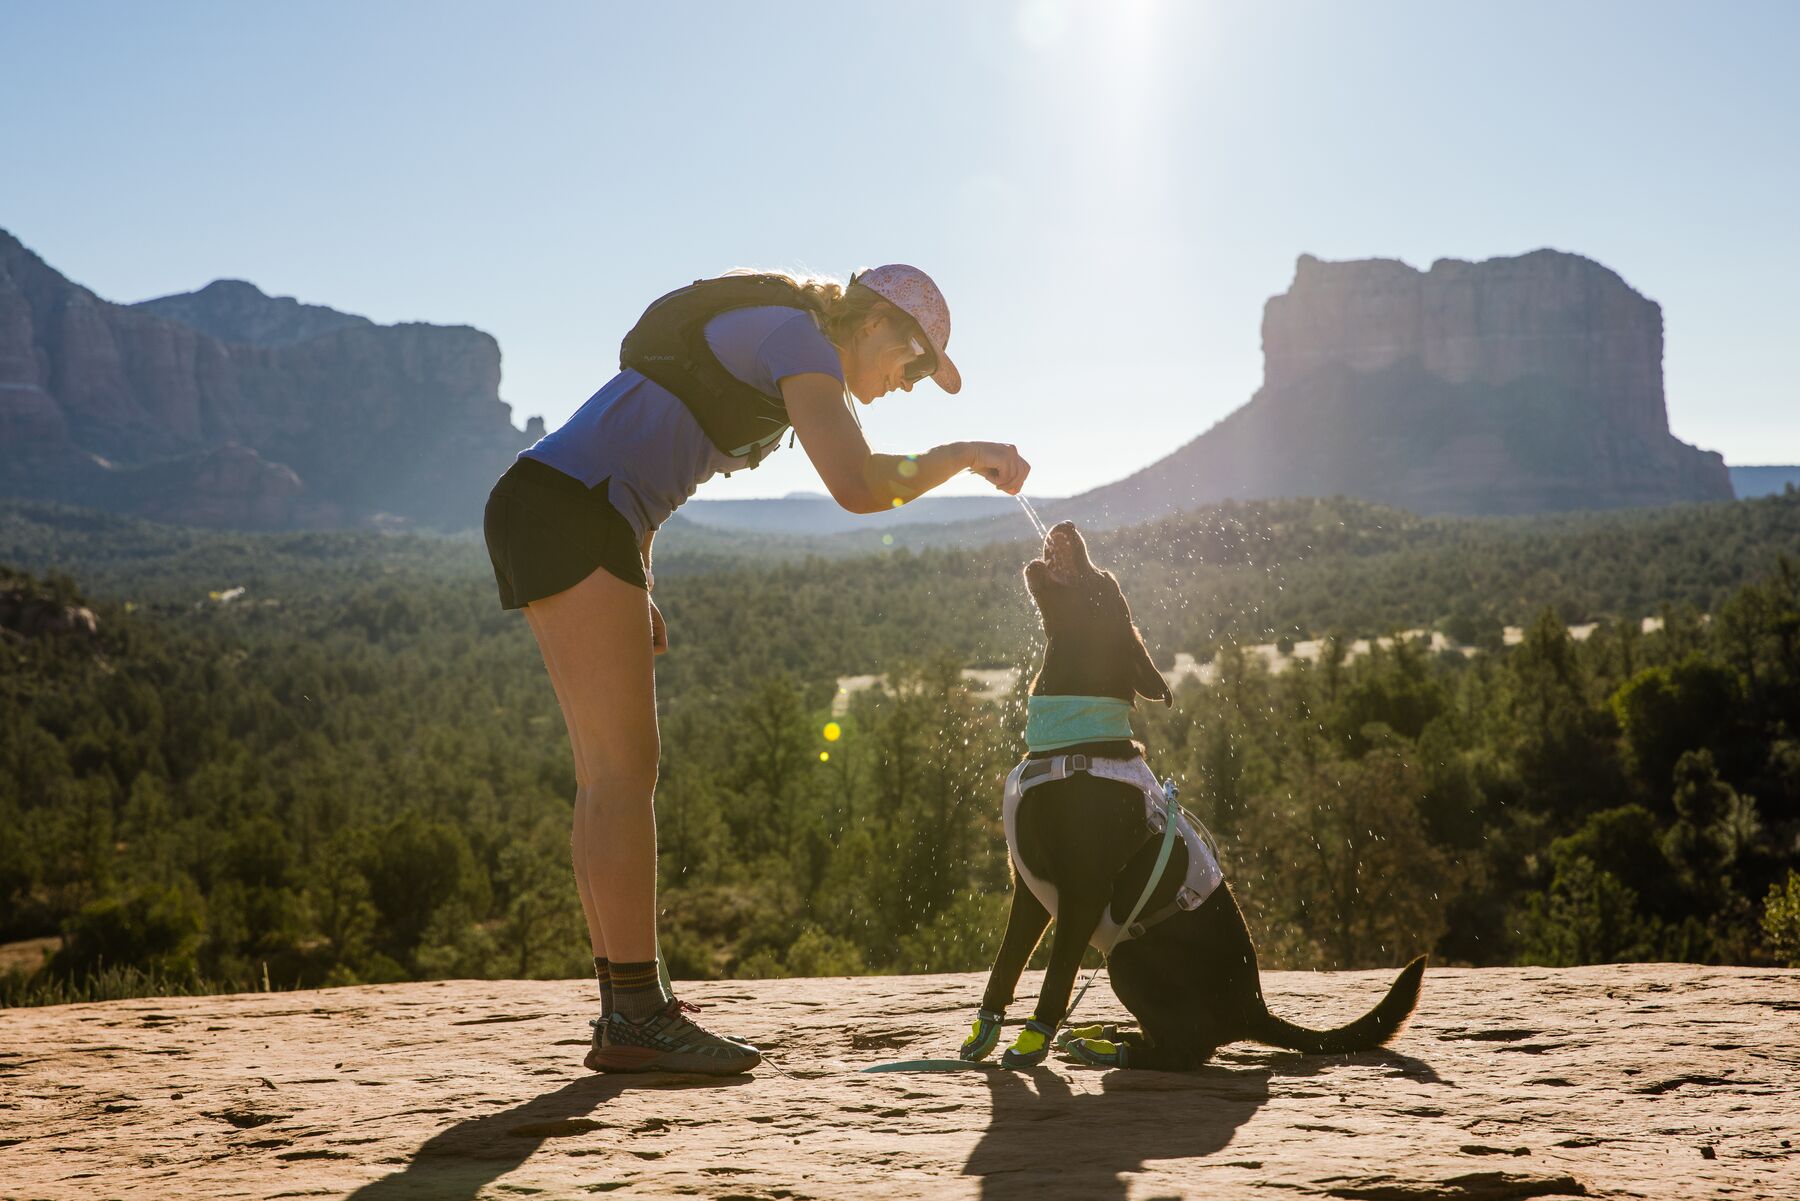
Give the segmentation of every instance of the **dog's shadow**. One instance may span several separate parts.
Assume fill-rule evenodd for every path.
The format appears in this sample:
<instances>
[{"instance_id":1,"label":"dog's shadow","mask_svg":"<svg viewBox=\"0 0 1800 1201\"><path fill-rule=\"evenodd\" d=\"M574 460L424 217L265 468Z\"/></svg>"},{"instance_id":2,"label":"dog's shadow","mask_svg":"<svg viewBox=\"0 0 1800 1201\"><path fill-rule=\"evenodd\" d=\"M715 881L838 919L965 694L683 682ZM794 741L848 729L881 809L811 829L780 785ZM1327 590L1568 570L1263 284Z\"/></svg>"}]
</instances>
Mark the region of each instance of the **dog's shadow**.
<instances>
[{"instance_id":1,"label":"dog's shadow","mask_svg":"<svg viewBox=\"0 0 1800 1201\"><path fill-rule=\"evenodd\" d=\"M1099 1093L1074 1093L1062 1076L1046 1067L1027 1073L998 1070L985 1074L991 1096L990 1124L963 1167L963 1175L980 1176L983 1201L1033 1200L1049 1193L1100 1200L1127 1197L1128 1177L1153 1160L1187 1160L1211 1155L1227 1147L1238 1129L1270 1098L1271 1069L1210 1066L1188 1073L1113 1071L1101 1075Z\"/></svg>"},{"instance_id":2,"label":"dog's shadow","mask_svg":"<svg viewBox=\"0 0 1800 1201\"><path fill-rule=\"evenodd\" d=\"M581 1134L609 1124L587 1116L627 1090L640 1089L726 1088L748 1084L750 1076L714 1077L652 1074L635 1077L589 1075L512 1108L467 1119L448 1127L421 1144L402 1169L368 1183L349 1196L346 1201L472 1201L494 1181L518 1167L548 1139Z\"/></svg>"},{"instance_id":3,"label":"dog's shadow","mask_svg":"<svg viewBox=\"0 0 1800 1201\"><path fill-rule=\"evenodd\" d=\"M1383 1049L1344 1055L1313 1056L1253 1051L1227 1054L1227 1059L1187 1073L1117 1070L1100 1075L1100 1093L1075 1094L1064 1077L1046 1067L1023 1073L998 1070L985 1074L991 1097L991 1123L963 1168L963 1174L979 1176L983 1201L1035 1201L1047 1192L1106 1201L1127 1198L1130 1174L1142 1171L1149 1162L1197 1159L1221 1152L1270 1096L1272 1079L1304 1079L1350 1065L1386 1068L1389 1075L1454 1088L1423 1061Z\"/></svg>"}]
</instances>

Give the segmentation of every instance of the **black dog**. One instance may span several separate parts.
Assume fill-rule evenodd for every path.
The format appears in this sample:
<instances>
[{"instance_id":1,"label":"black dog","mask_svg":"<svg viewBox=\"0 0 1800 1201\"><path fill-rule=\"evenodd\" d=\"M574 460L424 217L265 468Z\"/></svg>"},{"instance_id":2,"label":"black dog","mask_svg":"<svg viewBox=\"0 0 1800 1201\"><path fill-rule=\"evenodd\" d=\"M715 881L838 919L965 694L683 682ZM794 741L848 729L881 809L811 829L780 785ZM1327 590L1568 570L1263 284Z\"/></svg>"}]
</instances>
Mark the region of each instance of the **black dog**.
<instances>
[{"instance_id":1,"label":"black dog","mask_svg":"<svg viewBox=\"0 0 1800 1201\"><path fill-rule=\"evenodd\" d=\"M1341 1053L1375 1048L1392 1037L1417 1003L1425 957L1410 962L1375 1009L1346 1026L1326 1031L1307 1030L1269 1014L1262 994L1255 949L1232 891L1218 876L1210 845L1184 815L1169 862L1136 921L1123 934L1164 843L1146 816L1160 813L1160 796L1123 719L1137 696L1172 703L1168 687L1152 661L1114 576L1095 568L1075 525L1064 521L1049 531L1042 558L1027 565L1024 579L1042 618L1047 640L1043 664L1031 687L1033 715L1056 718L1037 731L1043 741L1098 732L1093 740L1030 751L1009 780L1009 839L1013 844L1014 887L1008 924L963 1059L980 1059L996 1046L1002 1014L1051 916L1057 919L1049 963L1033 1019L1002 1059L1008 1067L1041 1063L1064 1016L1084 948L1092 941L1104 952L1114 993L1136 1018L1142 1033L1084 1030L1061 1045L1073 1058L1101 1065L1183 1070L1200 1066L1221 1044L1248 1039L1311 1053ZM1054 915L1029 884L1048 894Z\"/></svg>"}]
</instances>

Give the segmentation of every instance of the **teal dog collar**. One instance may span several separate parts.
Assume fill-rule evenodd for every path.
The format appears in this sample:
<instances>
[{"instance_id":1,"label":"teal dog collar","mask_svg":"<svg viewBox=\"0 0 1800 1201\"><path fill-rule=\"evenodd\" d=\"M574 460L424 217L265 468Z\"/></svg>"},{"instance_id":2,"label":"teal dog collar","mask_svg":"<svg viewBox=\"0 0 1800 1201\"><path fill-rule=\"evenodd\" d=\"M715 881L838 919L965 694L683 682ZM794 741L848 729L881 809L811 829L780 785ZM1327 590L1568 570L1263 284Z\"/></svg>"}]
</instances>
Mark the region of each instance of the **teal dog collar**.
<instances>
[{"instance_id":1,"label":"teal dog collar","mask_svg":"<svg viewBox=\"0 0 1800 1201\"><path fill-rule=\"evenodd\" d=\"M1088 742L1132 739L1134 735L1130 723L1131 703L1117 698L1089 696L1034 696L1028 697L1028 718L1026 728L1026 742L1030 752L1049 751Z\"/></svg>"}]
</instances>

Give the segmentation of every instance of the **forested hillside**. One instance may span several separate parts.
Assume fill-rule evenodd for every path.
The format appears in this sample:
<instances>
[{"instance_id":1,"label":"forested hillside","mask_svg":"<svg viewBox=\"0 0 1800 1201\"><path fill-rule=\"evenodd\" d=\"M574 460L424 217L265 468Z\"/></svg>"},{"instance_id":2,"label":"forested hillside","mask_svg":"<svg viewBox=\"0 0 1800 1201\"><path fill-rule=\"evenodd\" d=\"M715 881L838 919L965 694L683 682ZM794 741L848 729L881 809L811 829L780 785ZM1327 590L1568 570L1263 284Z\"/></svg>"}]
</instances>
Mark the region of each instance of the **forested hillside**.
<instances>
[{"instance_id":1,"label":"forested hillside","mask_svg":"<svg viewBox=\"0 0 1800 1201\"><path fill-rule=\"evenodd\" d=\"M1749 963L1800 953L1800 559L1800 493L1749 502L1515 521L1425 520L1351 501L1228 506L1092 539L1096 558L1118 572L1155 654L1217 656L1222 682L1142 716L1152 762L1215 830L1267 959L1280 967L1390 964L1426 948L1455 963L1580 962L1653 957ZM35 505L0 509L0 712L0 942L61 937L47 969L4 985L14 1002L146 988L313 984L451 975L578 976L587 960L566 850L572 771L555 701L523 620L499 610L478 543L410 536L203 534ZM1006 885L997 782L1018 753L1023 704L987 705L966 694L957 667L1032 662L1036 624L1018 577L1028 546L823 559L729 542L692 547L673 529L657 571L674 647L658 666L665 752L659 797L666 955L676 976L981 968L1000 932ZM1287 636L1365 636L1423 624L1487 649L1434 656L1411 644L1347 663L1331 655L1272 677L1235 648ZM886 671L891 687L857 696L833 740L825 729L837 675ZM1584 643L1568 638L1566 621L1604 622ZM1529 627L1521 646L1500 646L1502 623Z\"/></svg>"}]
</instances>

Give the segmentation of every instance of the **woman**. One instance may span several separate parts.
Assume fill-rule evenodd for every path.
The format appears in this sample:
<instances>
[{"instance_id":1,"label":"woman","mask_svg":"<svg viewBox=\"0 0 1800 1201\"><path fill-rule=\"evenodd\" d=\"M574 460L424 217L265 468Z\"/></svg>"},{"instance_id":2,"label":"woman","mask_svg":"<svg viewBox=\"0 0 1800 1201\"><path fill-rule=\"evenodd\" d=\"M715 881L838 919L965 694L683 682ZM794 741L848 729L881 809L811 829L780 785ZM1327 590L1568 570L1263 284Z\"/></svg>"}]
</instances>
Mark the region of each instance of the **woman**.
<instances>
[{"instance_id":1,"label":"woman","mask_svg":"<svg viewBox=\"0 0 1800 1201\"><path fill-rule=\"evenodd\" d=\"M857 274L849 283L736 273L676 291L653 304L621 346L622 370L564 424L525 451L494 487L484 528L504 608L523 608L542 653L569 731L577 777L572 843L577 886L590 933L602 1008L586 1063L591 1070L743 1072L761 1060L755 1047L708 1031L686 1015L693 1009L664 993L657 973L655 828L652 802L659 757L652 656L668 649L667 629L650 595L652 538L657 527L713 473L755 466L791 428L837 503L854 513L880 512L930 490L963 470L977 471L1006 493L1017 494L1030 468L1011 445L960 441L917 455L872 454L845 396L866 403L929 378L955 394L961 377L944 350L951 329L947 305L932 279L913 267L894 263Z\"/></svg>"}]
</instances>

